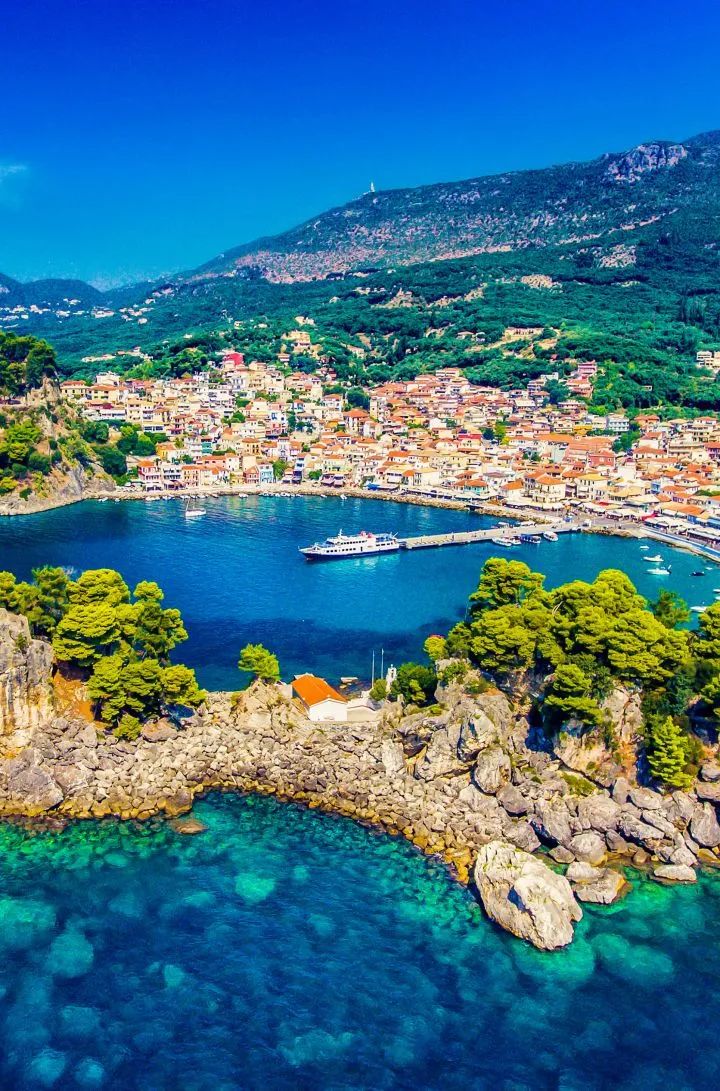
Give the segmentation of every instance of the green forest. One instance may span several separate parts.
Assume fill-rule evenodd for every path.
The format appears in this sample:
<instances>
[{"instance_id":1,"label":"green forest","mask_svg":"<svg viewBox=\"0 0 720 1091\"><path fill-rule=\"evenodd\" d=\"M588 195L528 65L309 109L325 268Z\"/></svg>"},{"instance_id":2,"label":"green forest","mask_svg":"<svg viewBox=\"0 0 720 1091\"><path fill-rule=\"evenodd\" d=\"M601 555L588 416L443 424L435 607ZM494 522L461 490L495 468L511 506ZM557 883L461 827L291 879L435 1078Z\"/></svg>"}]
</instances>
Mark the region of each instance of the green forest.
<instances>
[{"instance_id":1,"label":"green forest","mask_svg":"<svg viewBox=\"0 0 720 1091\"><path fill-rule=\"evenodd\" d=\"M550 371L569 372L576 360L596 360L601 369L593 401L600 408L672 406L688 410L718 410L720 397L714 377L698 368L695 355L699 348L720 348L720 257L716 247L703 244L691 219L667 232L649 230L633 236L632 247L604 244L555 246L426 263L308 283L272 284L260 277L221 278L175 285L170 296L157 299L143 328L115 319L54 324L52 333L62 373L92 377L94 366L81 363L80 356L141 344L150 361L119 357L112 366L143 376L179 374L210 362L222 348L235 348L258 360L274 360L287 344L282 335L296 328L295 317L301 314L313 319L312 338L343 383L366 385L390 379L404 379L445 366L461 367L471 381L509 389ZM541 335L500 342L507 327L542 329ZM312 370L317 362L300 354L292 356L292 366Z\"/></svg>"}]
</instances>

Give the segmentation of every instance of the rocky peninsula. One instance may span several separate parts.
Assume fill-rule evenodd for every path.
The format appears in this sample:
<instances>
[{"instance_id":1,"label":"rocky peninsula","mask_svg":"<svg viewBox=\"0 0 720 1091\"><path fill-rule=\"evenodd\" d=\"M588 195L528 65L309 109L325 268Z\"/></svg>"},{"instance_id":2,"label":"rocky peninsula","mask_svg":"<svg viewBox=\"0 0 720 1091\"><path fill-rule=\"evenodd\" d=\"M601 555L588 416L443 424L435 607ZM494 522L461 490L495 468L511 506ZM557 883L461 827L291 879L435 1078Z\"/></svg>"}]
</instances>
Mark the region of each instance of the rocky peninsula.
<instances>
[{"instance_id":1,"label":"rocky peninsula","mask_svg":"<svg viewBox=\"0 0 720 1091\"><path fill-rule=\"evenodd\" d=\"M608 904L627 892L625 866L648 869L658 881L694 882L698 867L720 865L720 766L707 759L692 789L663 794L636 783L627 766L618 763L597 734L565 734L554 742L528 720L526 704L492 688L474 695L456 682L438 686L436 707L419 712L389 703L376 719L358 723L317 724L277 687L257 683L240 694L212 693L201 708L147 722L136 742L120 740L94 722L81 685L63 678L54 670L51 645L31 637L26 618L0 610L0 814L52 822L108 817L144 819L161 812L174 820L180 833L198 831L190 813L194 797L213 789L270 794L347 817L407 838L423 851L443 857L461 882L473 884L489 916L504 928L545 950L569 944L583 902ZM631 749L641 725L637 696L617 688L605 703L623 747Z\"/></svg>"}]
</instances>

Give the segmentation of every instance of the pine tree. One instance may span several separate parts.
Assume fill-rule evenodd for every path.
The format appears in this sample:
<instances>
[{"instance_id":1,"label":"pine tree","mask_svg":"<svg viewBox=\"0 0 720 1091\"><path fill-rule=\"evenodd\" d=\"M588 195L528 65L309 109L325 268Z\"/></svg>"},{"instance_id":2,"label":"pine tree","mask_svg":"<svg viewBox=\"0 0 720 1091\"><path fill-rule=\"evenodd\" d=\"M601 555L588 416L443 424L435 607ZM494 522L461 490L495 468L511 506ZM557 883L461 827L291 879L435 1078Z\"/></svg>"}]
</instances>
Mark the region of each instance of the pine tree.
<instances>
[{"instance_id":1,"label":"pine tree","mask_svg":"<svg viewBox=\"0 0 720 1091\"><path fill-rule=\"evenodd\" d=\"M670 717L658 721L652 728L648 750L648 761L652 775L667 787L685 789L690 786L692 779L685 770L687 755L684 733Z\"/></svg>"}]
</instances>

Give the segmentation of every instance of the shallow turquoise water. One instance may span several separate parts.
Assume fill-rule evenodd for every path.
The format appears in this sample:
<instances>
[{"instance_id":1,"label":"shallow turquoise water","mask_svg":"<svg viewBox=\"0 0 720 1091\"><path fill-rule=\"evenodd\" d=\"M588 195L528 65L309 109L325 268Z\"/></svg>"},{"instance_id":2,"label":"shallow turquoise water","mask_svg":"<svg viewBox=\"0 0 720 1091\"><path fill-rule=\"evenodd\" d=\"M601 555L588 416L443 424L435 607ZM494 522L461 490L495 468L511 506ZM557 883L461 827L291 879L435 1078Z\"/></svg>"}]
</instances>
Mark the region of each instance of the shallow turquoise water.
<instances>
[{"instance_id":1,"label":"shallow turquoise water","mask_svg":"<svg viewBox=\"0 0 720 1091\"><path fill-rule=\"evenodd\" d=\"M403 841L371 833L351 823L266 799L214 796L195 808L210 830L197 837L182 837L165 824L78 823L63 833L35 834L0 826L0 1085L3 1089L98 1088L146 1091L224 1091L259 1088L380 1089L605 1089L673 1091L717 1087L720 1080L720 941L720 884L704 881L697 889L669 890L645 883L613 909L587 911L571 949L543 956L492 927L468 892L453 883L441 865L424 858Z\"/></svg>"},{"instance_id":2,"label":"shallow turquoise water","mask_svg":"<svg viewBox=\"0 0 720 1091\"><path fill-rule=\"evenodd\" d=\"M338 530L389 530L406 535L474 528L490 523L469 513L353 499L235 497L203 500L208 513L202 520L184 520L181 501L106 503L88 503L33 516L0 520L0 565L26 578L34 565L59 564L82 568L108 566L118 568L130 582L155 578L166 590L168 603L181 608L191 639L179 650L184 660L197 668L202 684L212 688L237 688L239 677L236 668L239 649L249 641L260 641L278 653L285 677L309 669L335 680L342 675L370 676L372 651L385 650L385 664L419 656L427 634L444 631L463 615L468 595L475 588L482 563L498 549L486 544L396 554L324 564L307 564L297 549ZM720 585L720 568L684 553L651 544L651 551L673 560L671 577L650 577L637 541L576 534L563 537L556 543L523 546L505 553L545 572L550 586L572 578L593 578L602 567L619 567L628 572L644 595L655 596L661 586L673 587L693 604L706 605L714 600L713 588ZM708 569L704 578L692 578L691 571Z\"/></svg>"}]
</instances>

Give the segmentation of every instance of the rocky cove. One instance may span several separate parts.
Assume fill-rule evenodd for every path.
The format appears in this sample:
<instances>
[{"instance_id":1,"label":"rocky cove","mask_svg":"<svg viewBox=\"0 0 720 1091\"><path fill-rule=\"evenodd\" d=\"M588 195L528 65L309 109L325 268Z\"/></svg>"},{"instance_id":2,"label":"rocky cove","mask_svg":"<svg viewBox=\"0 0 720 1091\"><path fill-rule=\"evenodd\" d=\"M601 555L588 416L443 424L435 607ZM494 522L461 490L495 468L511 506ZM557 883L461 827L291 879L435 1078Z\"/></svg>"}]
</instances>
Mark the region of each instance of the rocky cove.
<instances>
[{"instance_id":1,"label":"rocky cove","mask_svg":"<svg viewBox=\"0 0 720 1091\"><path fill-rule=\"evenodd\" d=\"M212 693L199 711L147 723L137 742L121 741L99 729L83 706L79 687L59 685L49 644L31 638L26 619L1 611L0 616L0 814L50 822L108 817L143 820L161 812L176 821L179 832L200 832L190 813L194 798L214 788L272 795L336 813L405 837L426 853L442 857L463 884L472 883L488 915L505 929L545 950L569 944L583 903L610 904L629 890L624 867L647 869L660 882L692 883L698 868L719 865L720 828L715 808L720 799L720 767L708 759L692 789L662 794L635 783L595 734L548 739L528 721L524 704L495 689L472 695L455 683L439 687L434 709L417 712L390 705L375 722L315 724L275 687L256 684L240 694ZM606 703L622 744L631 748L641 724L636 696L617 688Z\"/></svg>"}]
</instances>

